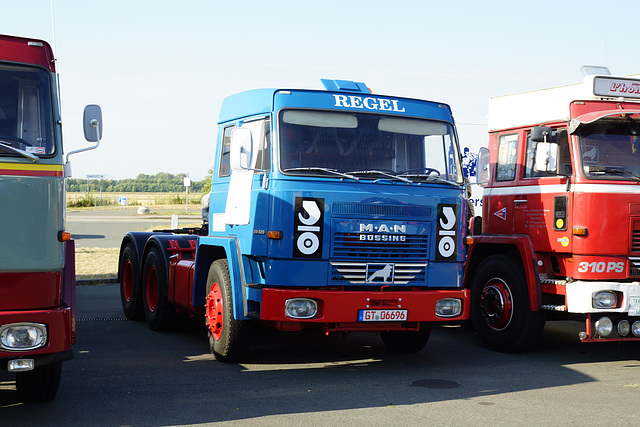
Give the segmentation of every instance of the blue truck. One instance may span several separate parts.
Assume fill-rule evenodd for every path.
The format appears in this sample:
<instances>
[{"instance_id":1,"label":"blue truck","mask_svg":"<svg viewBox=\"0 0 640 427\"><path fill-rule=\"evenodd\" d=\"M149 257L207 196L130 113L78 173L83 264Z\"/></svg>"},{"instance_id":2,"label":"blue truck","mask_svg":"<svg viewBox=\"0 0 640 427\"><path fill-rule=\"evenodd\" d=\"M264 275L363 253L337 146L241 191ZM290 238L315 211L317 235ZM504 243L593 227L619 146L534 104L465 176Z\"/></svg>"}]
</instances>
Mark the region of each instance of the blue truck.
<instances>
[{"instance_id":1,"label":"blue truck","mask_svg":"<svg viewBox=\"0 0 640 427\"><path fill-rule=\"evenodd\" d=\"M208 205L203 206L203 227L151 232L128 232L122 242L119 261L119 277L124 313L128 319L145 319L152 330L169 329L177 313L204 317L212 354L220 361L237 361L245 355L251 344L255 324L288 332L314 328L326 333L361 331L378 332L387 348L400 352L417 352L427 344L433 322L456 322L469 318L468 290L463 288L464 242L468 206L456 130L450 107L443 103L373 94L362 82L322 79L325 90L261 89L238 93L225 99L221 109Z\"/></svg>"}]
</instances>

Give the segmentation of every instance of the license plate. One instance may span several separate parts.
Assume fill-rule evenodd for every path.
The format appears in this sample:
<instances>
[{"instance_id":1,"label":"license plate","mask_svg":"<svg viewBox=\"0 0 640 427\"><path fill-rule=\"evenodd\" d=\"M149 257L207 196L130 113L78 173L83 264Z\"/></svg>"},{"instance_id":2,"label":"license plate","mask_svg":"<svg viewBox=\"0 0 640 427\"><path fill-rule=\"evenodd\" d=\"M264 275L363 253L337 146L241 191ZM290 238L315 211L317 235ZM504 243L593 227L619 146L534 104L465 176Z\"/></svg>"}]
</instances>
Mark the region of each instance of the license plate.
<instances>
[{"instance_id":1,"label":"license plate","mask_svg":"<svg viewBox=\"0 0 640 427\"><path fill-rule=\"evenodd\" d=\"M372 322L395 321L406 321L408 314L408 310L391 309L384 309L376 310L370 309L368 310L359 310L359 314L358 321L363 322Z\"/></svg>"},{"instance_id":2,"label":"license plate","mask_svg":"<svg viewBox=\"0 0 640 427\"><path fill-rule=\"evenodd\" d=\"M640 316L640 296L631 296L629 299L629 308L628 315L631 316Z\"/></svg>"}]
</instances>

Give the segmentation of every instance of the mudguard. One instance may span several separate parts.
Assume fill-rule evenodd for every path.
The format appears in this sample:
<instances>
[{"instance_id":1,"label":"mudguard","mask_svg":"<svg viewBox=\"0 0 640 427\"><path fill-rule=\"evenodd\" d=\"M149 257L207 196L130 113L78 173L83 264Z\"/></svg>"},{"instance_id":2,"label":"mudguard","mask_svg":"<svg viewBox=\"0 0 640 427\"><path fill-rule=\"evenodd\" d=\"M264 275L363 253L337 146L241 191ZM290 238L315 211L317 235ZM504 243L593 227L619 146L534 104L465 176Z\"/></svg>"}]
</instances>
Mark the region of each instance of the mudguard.
<instances>
[{"instance_id":1,"label":"mudguard","mask_svg":"<svg viewBox=\"0 0 640 427\"><path fill-rule=\"evenodd\" d=\"M242 258L239 252L239 245L236 237L223 237L208 236L200 238L196 253L196 263L194 277L193 307L204 307L206 287L206 282L210 266L216 259L225 258L228 260L230 276L232 287L234 306L233 308L234 318L239 319L250 319L247 316L248 311L247 304L247 292L246 283L241 263Z\"/></svg>"}]
</instances>

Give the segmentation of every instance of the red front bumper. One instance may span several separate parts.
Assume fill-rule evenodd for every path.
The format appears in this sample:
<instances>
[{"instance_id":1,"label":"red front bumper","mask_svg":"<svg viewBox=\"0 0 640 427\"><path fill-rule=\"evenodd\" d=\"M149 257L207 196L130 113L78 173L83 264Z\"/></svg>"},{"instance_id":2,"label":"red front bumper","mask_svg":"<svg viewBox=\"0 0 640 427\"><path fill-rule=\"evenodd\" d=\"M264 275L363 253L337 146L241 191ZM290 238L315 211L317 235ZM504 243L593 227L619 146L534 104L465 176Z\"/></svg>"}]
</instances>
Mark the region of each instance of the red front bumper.
<instances>
[{"instance_id":1,"label":"red front bumper","mask_svg":"<svg viewBox=\"0 0 640 427\"><path fill-rule=\"evenodd\" d=\"M276 326L280 329L299 329L305 326L320 325L329 330L373 330L412 329L417 328L417 322L448 322L459 321L468 319L469 313L469 293L468 289L406 291L384 292L290 289L276 289L268 288L262 290L262 299L260 319L264 321L276 322ZM401 309L408 310L407 322L358 322L359 311L366 309ZM285 301L294 298L306 298L315 300L318 304L318 314L310 319L293 319L285 315ZM455 317L441 317L436 315L435 306L440 299L460 299L462 306L462 313ZM287 327L286 322L292 322L291 327Z\"/></svg>"},{"instance_id":2,"label":"red front bumper","mask_svg":"<svg viewBox=\"0 0 640 427\"><path fill-rule=\"evenodd\" d=\"M23 356L31 356L66 352L71 349L72 335L73 331L72 326L74 321L70 307L64 306L53 309L41 310L9 311L0 312L0 326L8 324L28 322L33 323L38 323L47 325L47 344L43 347L34 350L26 351L8 351L0 348L0 358L17 358Z\"/></svg>"}]
</instances>

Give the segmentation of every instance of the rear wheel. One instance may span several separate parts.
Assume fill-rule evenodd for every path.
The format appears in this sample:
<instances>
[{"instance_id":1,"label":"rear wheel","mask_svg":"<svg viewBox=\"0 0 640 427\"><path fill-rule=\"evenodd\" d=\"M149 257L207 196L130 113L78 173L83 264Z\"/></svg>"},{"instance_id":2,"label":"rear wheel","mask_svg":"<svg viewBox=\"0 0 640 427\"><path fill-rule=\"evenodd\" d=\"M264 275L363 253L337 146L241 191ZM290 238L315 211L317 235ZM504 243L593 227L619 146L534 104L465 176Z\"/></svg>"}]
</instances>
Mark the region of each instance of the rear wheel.
<instances>
[{"instance_id":1,"label":"rear wheel","mask_svg":"<svg viewBox=\"0 0 640 427\"><path fill-rule=\"evenodd\" d=\"M62 369L62 362L55 363L38 367L30 371L16 373L16 387L21 400L32 402L41 402L53 400L58 390L60 382Z\"/></svg>"},{"instance_id":2,"label":"rear wheel","mask_svg":"<svg viewBox=\"0 0 640 427\"><path fill-rule=\"evenodd\" d=\"M473 278L471 294L471 319L475 329L484 343L490 347L505 352L515 352L529 349L535 345L540 339L545 322L543 313L531 311L529 304L529 295L524 272L518 260L514 256L496 255L486 259L479 267Z\"/></svg>"},{"instance_id":3,"label":"rear wheel","mask_svg":"<svg viewBox=\"0 0 640 427\"><path fill-rule=\"evenodd\" d=\"M388 350L400 353L413 353L418 352L424 348L428 341L432 327L430 323L422 322L418 331L387 331L381 332L381 338Z\"/></svg>"},{"instance_id":4,"label":"rear wheel","mask_svg":"<svg viewBox=\"0 0 640 427\"><path fill-rule=\"evenodd\" d=\"M157 331L162 331L169 328L175 316L175 307L169 302L168 295L168 289L167 270L163 259L158 249L154 247L148 253L145 259L143 270L142 290L144 314L150 329Z\"/></svg>"},{"instance_id":5,"label":"rear wheel","mask_svg":"<svg viewBox=\"0 0 640 427\"><path fill-rule=\"evenodd\" d=\"M132 320L139 320L144 319L145 315L143 304L143 300L139 274L139 262L132 242L128 242L125 246L120 257L118 274L119 278L121 299L124 313L127 319Z\"/></svg>"},{"instance_id":6,"label":"rear wheel","mask_svg":"<svg viewBox=\"0 0 640 427\"><path fill-rule=\"evenodd\" d=\"M249 321L235 319L233 313L233 300L228 263L227 259L218 259L212 264L209 271L206 288L205 320L211 353L220 361L227 362L237 361L245 355L249 346Z\"/></svg>"}]
</instances>

